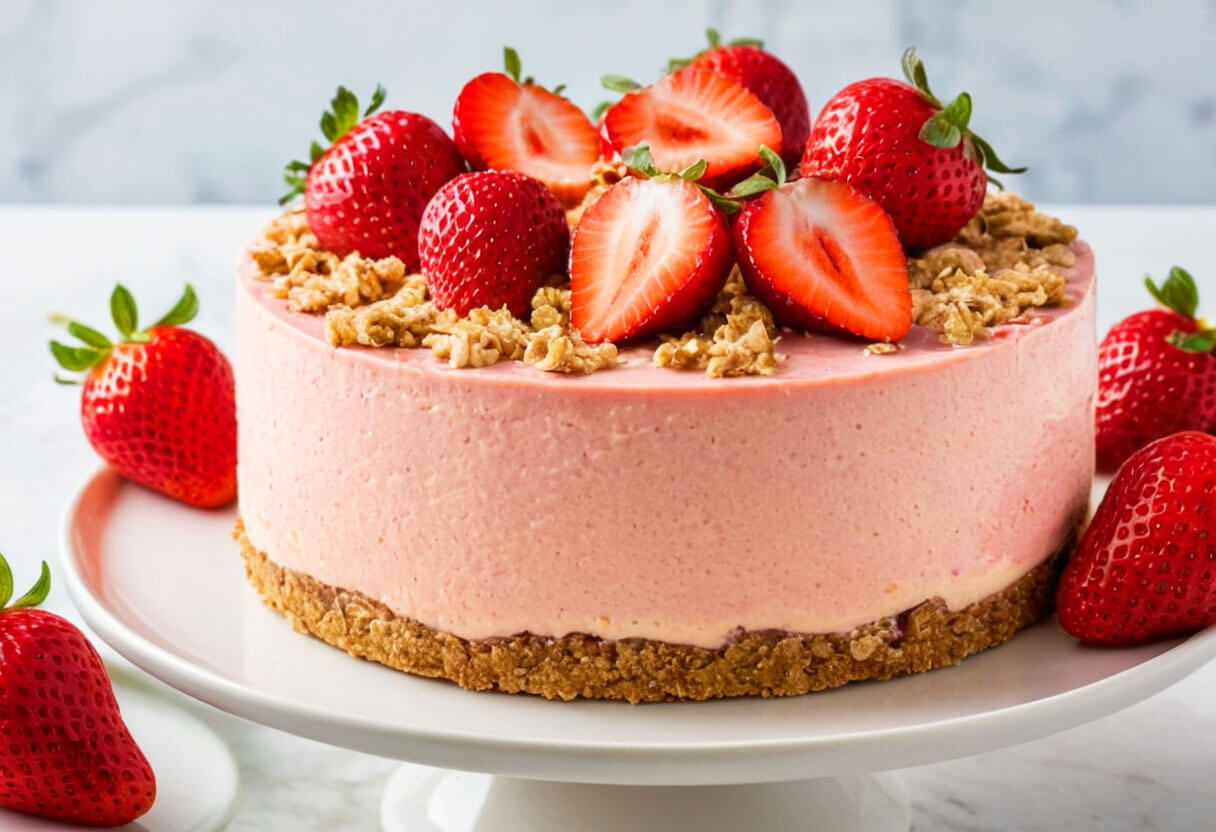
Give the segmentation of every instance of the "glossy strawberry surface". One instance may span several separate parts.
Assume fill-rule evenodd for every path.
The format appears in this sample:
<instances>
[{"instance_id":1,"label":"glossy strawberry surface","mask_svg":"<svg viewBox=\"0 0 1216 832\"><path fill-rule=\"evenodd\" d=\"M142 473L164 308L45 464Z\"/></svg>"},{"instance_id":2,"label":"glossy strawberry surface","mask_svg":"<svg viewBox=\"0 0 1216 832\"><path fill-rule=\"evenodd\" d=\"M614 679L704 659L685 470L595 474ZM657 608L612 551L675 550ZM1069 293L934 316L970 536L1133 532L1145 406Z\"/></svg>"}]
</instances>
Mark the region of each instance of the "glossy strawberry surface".
<instances>
[{"instance_id":1,"label":"glossy strawberry surface","mask_svg":"<svg viewBox=\"0 0 1216 832\"><path fill-rule=\"evenodd\" d=\"M159 326L148 330L149 341L117 343L102 362L90 370L83 383L80 410L85 435L98 454L124 476L194 506L213 507L230 503L236 494L236 422L233 374L228 360L210 340L195 332L175 326Z\"/></svg>"},{"instance_id":2,"label":"glossy strawberry surface","mask_svg":"<svg viewBox=\"0 0 1216 832\"><path fill-rule=\"evenodd\" d=\"M419 114L400 111L386 111L364 119L343 135L310 166L304 191L309 226L323 249L342 255L357 251L365 257L380 258L397 256L412 270L418 267L418 228L425 205L441 186L467 169L455 142L433 121Z\"/></svg>"},{"instance_id":3,"label":"glossy strawberry surface","mask_svg":"<svg viewBox=\"0 0 1216 832\"><path fill-rule=\"evenodd\" d=\"M515 171L482 171L464 174L444 186L429 203L422 218L420 236L421 268L434 301L440 309L453 309L462 316L480 305L496 309L505 306L517 317L526 318L534 292L550 278L564 272L570 234L563 207L541 182Z\"/></svg>"},{"instance_id":4,"label":"glossy strawberry surface","mask_svg":"<svg viewBox=\"0 0 1216 832\"><path fill-rule=\"evenodd\" d=\"M1182 432L1158 440L1134 453L1118 471L1062 576L1057 597L1059 620L1066 631L1087 643L1121 646L1183 635L1216 623L1216 437L1200 432Z\"/></svg>"}]
</instances>

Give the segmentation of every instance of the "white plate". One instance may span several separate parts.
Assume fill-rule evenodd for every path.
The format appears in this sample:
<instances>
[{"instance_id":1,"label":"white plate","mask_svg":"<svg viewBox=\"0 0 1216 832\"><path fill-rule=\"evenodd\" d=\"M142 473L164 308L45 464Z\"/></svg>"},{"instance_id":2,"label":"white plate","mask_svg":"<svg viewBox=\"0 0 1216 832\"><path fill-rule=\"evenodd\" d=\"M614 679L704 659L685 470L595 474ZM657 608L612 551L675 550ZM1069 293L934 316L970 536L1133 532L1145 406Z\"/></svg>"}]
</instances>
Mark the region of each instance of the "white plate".
<instances>
[{"instance_id":1,"label":"white plate","mask_svg":"<svg viewBox=\"0 0 1216 832\"><path fill-rule=\"evenodd\" d=\"M1050 620L957 667L888 682L859 684L824 693L777 700L745 699L641 706L593 701L562 703L531 697L465 692L446 682L420 679L349 657L341 651L292 631L284 619L263 606L244 578L242 563L230 534L235 513L192 510L102 471L87 482L66 512L63 534L64 573L72 596L88 623L119 652L144 669L182 691L237 715L335 745L429 765L513 776L587 783L679 785L769 782L898 768L967 755L1035 739L1112 713L1171 685L1216 655L1216 628L1183 640L1120 650L1082 648Z\"/></svg>"},{"instance_id":2,"label":"white plate","mask_svg":"<svg viewBox=\"0 0 1216 832\"><path fill-rule=\"evenodd\" d=\"M238 792L237 766L226 744L204 723L174 701L182 698L136 671L113 664L106 664L124 721L152 767L157 781L157 795L153 807L137 821L118 828L130 832L172 830L176 832L210 832L223 828L231 818ZM19 829L31 832L51 832L55 830L79 830L79 827L0 810L0 829Z\"/></svg>"}]
</instances>

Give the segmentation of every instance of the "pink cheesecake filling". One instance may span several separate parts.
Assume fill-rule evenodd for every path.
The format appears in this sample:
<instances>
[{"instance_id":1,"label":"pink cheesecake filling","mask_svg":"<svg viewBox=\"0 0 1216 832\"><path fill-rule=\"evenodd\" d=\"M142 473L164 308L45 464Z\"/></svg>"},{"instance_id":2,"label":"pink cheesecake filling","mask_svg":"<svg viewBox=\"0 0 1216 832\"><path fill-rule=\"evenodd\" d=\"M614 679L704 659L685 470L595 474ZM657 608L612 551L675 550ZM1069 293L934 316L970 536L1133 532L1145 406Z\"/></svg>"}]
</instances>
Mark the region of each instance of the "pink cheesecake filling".
<instances>
[{"instance_id":1,"label":"pink cheesecake filling","mask_svg":"<svg viewBox=\"0 0 1216 832\"><path fill-rule=\"evenodd\" d=\"M955 610L1003 589L1060 548L1086 509L1093 471L1093 397L1096 375L1092 251L1076 243L1077 264L1067 275L1071 303L999 329L991 339L963 349L940 346L935 335L916 326L896 355L868 356L858 340L786 333L778 348L787 358L775 376L724 379L654 367L647 347L625 349L623 366L581 378L550 374L510 361L485 369L450 369L422 350L334 348L324 342L322 317L287 313L284 302L268 297L250 259L241 261L237 295L237 385L240 511L251 542L279 565L378 599L399 614L465 638L584 632L610 639L639 637L715 648L741 629L821 633L842 632L938 597Z\"/></svg>"}]
</instances>

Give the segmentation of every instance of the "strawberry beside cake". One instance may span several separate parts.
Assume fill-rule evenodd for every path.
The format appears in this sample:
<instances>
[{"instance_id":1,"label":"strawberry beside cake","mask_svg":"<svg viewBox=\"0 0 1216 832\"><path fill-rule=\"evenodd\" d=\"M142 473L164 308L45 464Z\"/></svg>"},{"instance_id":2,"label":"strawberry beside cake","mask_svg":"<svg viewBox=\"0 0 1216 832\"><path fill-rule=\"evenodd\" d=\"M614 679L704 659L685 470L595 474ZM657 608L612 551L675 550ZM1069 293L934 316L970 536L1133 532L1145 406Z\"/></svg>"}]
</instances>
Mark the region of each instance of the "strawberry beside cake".
<instances>
[{"instance_id":1,"label":"strawberry beside cake","mask_svg":"<svg viewBox=\"0 0 1216 832\"><path fill-rule=\"evenodd\" d=\"M798 693L947 666L1008 638L1048 610L1059 565L1086 513L1094 463L1094 262L1074 230L1010 193L986 194L985 164L1007 170L968 128L970 108L933 99L914 53L904 61L911 82L845 88L864 116L921 103L924 125L888 119L885 139L854 152L900 156L917 141L920 166L877 183L855 159L835 173L807 168L817 140L849 153L839 106L811 130L799 177L787 175L782 129L799 120L754 73L784 65L754 44L715 45L701 58L610 106L598 130L556 93L519 79L518 57L509 51L506 75L476 78L460 93L452 149L409 113L366 116L341 92L325 122L333 146L290 171L306 202L271 223L241 257L237 277L238 537L252 584L298 628L362 657L473 689L647 701ZM437 178L456 146L471 170ZM587 128L599 136L595 158L586 155Z\"/></svg>"}]
</instances>

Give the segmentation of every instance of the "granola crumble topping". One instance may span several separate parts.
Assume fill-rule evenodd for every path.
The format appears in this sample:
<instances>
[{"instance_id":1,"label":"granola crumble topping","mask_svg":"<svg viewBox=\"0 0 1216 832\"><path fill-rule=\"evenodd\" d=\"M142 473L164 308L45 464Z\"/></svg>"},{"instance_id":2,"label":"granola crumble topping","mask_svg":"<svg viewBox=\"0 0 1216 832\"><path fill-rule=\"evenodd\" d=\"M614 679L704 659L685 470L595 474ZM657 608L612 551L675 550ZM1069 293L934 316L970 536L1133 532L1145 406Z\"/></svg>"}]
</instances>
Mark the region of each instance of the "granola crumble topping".
<instances>
[{"instance_id":1,"label":"granola crumble topping","mask_svg":"<svg viewBox=\"0 0 1216 832\"><path fill-rule=\"evenodd\" d=\"M271 277L270 295L288 300L288 308L295 312L321 312L336 305L355 306L376 301L394 294L406 278L404 263L395 256L376 260L353 253L343 258L321 249L315 236L309 231L304 211L298 208L270 222L264 232L265 242L250 252L262 273Z\"/></svg>"},{"instance_id":2,"label":"granola crumble topping","mask_svg":"<svg viewBox=\"0 0 1216 832\"><path fill-rule=\"evenodd\" d=\"M250 254L268 284L268 295L286 300L290 311L325 315L325 336L334 346L428 348L435 358L455 367L485 367L504 360L522 361L543 371L583 374L618 365L620 359L615 344L587 344L570 324L570 290L562 278L536 291L527 321L515 318L506 310L481 307L464 316L434 307L421 274L409 274L399 258L371 259L353 253L343 258L324 250L309 229L304 208L296 208L269 222ZM907 260L915 323L935 331L943 344L962 346L988 336L993 328L1023 318L1038 308L1066 303L1064 271L1076 263L1071 246L1077 229L1036 210L1033 205L1014 193L989 194L982 209L953 240ZM690 330L680 335L663 335L652 362L661 368L701 370L713 378L773 374L784 357L775 351L780 333L769 310L748 292L737 266L705 316ZM601 161L592 171L593 183L582 203L566 213L573 226L584 211L625 174L623 166ZM901 348L896 344L876 343L863 348L868 355L895 355Z\"/></svg>"},{"instance_id":3,"label":"granola crumble topping","mask_svg":"<svg viewBox=\"0 0 1216 832\"><path fill-rule=\"evenodd\" d=\"M913 297L913 321L936 331L942 344L967 345L988 334L992 328L1023 317L1033 309L1065 303L1063 270L1075 265L1075 256L1069 246L1077 236L1076 229L1036 210L1033 205L1015 194L1004 192L989 195L979 214L964 227L955 240L936 247L908 261L909 279Z\"/></svg>"},{"instance_id":4,"label":"granola crumble topping","mask_svg":"<svg viewBox=\"0 0 1216 832\"><path fill-rule=\"evenodd\" d=\"M748 294L740 270L736 266L710 309L694 329L678 337L662 336L663 343L655 350L653 359L656 366L680 369L703 369L709 377L751 375L773 375L781 358L774 350L779 337L771 312L756 298Z\"/></svg>"}]
</instances>

